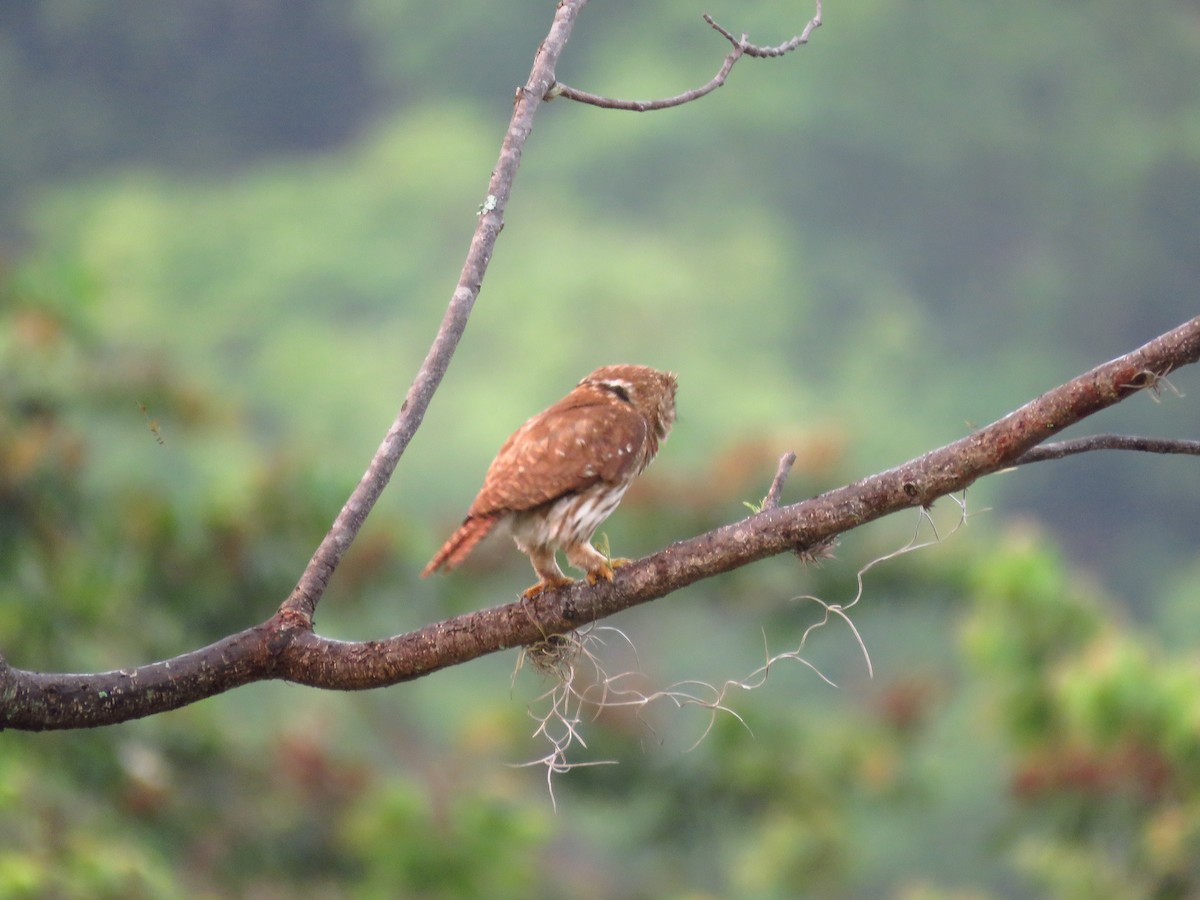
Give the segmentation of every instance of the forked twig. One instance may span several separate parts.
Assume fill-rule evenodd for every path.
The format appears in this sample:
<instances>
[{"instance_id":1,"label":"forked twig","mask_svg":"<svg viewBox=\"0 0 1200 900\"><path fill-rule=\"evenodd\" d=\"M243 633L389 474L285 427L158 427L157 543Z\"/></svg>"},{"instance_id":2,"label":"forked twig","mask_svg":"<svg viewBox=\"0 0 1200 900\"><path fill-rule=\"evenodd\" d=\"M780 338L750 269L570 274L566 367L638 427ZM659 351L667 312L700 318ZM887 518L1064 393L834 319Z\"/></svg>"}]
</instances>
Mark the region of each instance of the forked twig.
<instances>
[{"instance_id":1,"label":"forked twig","mask_svg":"<svg viewBox=\"0 0 1200 900\"><path fill-rule=\"evenodd\" d=\"M544 95L547 101L561 97L601 108L640 112L654 111L680 106L703 97L724 85L734 65L744 56L761 59L778 58L807 43L813 31L821 25L822 7L821 0L816 0L814 16L809 20L801 32L782 44L771 46L759 45L749 42L747 34L737 37L706 13L702 17L708 25L724 37L732 46L716 75L705 84L672 97L646 101L616 99L580 90L556 81Z\"/></svg>"}]
</instances>

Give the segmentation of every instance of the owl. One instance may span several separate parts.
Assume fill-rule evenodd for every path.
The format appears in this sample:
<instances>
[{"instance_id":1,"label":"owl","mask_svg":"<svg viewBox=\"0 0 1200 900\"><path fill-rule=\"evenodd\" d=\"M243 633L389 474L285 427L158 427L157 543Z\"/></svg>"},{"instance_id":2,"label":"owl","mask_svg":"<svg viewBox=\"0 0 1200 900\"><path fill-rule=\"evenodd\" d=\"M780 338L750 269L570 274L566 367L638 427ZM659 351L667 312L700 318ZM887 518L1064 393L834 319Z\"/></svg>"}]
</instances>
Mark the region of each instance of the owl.
<instances>
[{"instance_id":1,"label":"owl","mask_svg":"<svg viewBox=\"0 0 1200 900\"><path fill-rule=\"evenodd\" d=\"M422 571L422 577L459 565L486 535L498 526L508 526L518 548L529 557L539 581L524 592L526 598L573 582L559 568L556 553L561 548L572 566L585 572L589 583L613 579L613 567L629 562L624 559L609 560L590 544L595 529L614 511L631 483L653 459L675 420L676 375L640 365L611 365L595 370L559 401L527 421L501 446L463 523Z\"/></svg>"}]
</instances>

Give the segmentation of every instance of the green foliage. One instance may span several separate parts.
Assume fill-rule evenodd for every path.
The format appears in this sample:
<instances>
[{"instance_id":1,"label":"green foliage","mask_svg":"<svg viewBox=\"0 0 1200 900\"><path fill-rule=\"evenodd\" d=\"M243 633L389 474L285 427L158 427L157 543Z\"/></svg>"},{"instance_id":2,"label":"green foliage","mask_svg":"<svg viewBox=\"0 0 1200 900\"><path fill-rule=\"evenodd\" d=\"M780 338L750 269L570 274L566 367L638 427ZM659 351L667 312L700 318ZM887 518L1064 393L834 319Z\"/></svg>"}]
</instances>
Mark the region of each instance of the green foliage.
<instances>
[{"instance_id":1,"label":"green foliage","mask_svg":"<svg viewBox=\"0 0 1200 900\"><path fill-rule=\"evenodd\" d=\"M358 896L391 897L399 894L426 896L532 896L552 884L553 873L539 871L541 865L536 852L550 834L551 824L545 811L511 802L488 798L463 797L434 809L425 791L415 785L397 782L357 806L339 834L345 853L356 862L355 889ZM386 834L391 849L381 853L380 838Z\"/></svg>"},{"instance_id":2,"label":"green foliage","mask_svg":"<svg viewBox=\"0 0 1200 900\"><path fill-rule=\"evenodd\" d=\"M1054 558L1026 534L1012 550L985 563L974 610L967 623L966 644L996 704L1003 731L1015 747L1013 789L1021 805L1022 836L1014 843L1014 863L1056 896L1189 897L1200 889L1200 701L1194 688L1200 681L1200 669L1192 655L1165 655L1152 639L1119 622L1077 584Z\"/></svg>"},{"instance_id":3,"label":"green foliage","mask_svg":"<svg viewBox=\"0 0 1200 900\"><path fill-rule=\"evenodd\" d=\"M1102 615L1088 594L1073 582L1058 558L1036 546L1036 535L1030 534L1018 551L1000 555L980 566L973 589L976 605L966 631L967 648L972 657L991 672L1004 675L1001 709L1011 732L1035 741L1061 725L1055 718L1060 714L1047 675L1061 659L1079 652L1103 626Z\"/></svg>"},{"instance_id":4,"label":"green foliage","mask_svg":"<svg viewBox=\"0 0 1200 900\"><path fill-rule=\"evenodd\" d=\"M135 832L114 825L121 816L105 805L112 796L88 795L79 766L59 770L44 754L26 752L15 742L0 743L0 895L13 898L66 897L131 898L181 897L186 895L172 873L170 859Z\"/></svg>"}]
</instances>

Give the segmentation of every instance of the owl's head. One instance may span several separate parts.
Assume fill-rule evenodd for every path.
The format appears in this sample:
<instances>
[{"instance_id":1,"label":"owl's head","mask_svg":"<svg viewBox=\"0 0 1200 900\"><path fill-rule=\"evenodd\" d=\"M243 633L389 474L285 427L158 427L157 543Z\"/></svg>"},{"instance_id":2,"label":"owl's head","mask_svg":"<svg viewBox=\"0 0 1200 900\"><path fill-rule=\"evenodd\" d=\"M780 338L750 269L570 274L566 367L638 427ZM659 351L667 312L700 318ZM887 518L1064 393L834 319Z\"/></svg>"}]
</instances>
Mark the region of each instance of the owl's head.
<instances>
[{"instance_id":1,"label":"owl's head","mask_svg":"<svg viewBox=\"0 0 1200 900\"><path fill-rule=\"evenodd\" d=\"M647 366L628 364L603 366L584 378L579 385L590 385L612 393L625 402L630 403L649 423L658 440L665 440L676 418L675 399L677 387L676 376L672 373L660 371Z\"/></svg>"}]
</instances>

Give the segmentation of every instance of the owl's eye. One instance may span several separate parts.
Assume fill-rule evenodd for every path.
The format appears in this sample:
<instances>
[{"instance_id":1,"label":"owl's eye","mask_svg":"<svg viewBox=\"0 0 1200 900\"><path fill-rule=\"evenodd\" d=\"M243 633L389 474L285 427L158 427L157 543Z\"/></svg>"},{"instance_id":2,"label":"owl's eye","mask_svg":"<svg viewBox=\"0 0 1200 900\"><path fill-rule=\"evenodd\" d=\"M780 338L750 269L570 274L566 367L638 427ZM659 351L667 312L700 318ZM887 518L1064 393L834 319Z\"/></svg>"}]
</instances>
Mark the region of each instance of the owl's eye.
<instances>
[{"instance_id":1,"label":"owl's eye","mask_svg":"<svg viewBox=\"0 0 1200 900\"><path fill-rule=\"evenodd\" d=\"M600 382L599 385L602 389L606 390L614 394L626 403L631 403L631 398L628 390L623 384L615 382Z\"/></svg>"}]
</instances>

